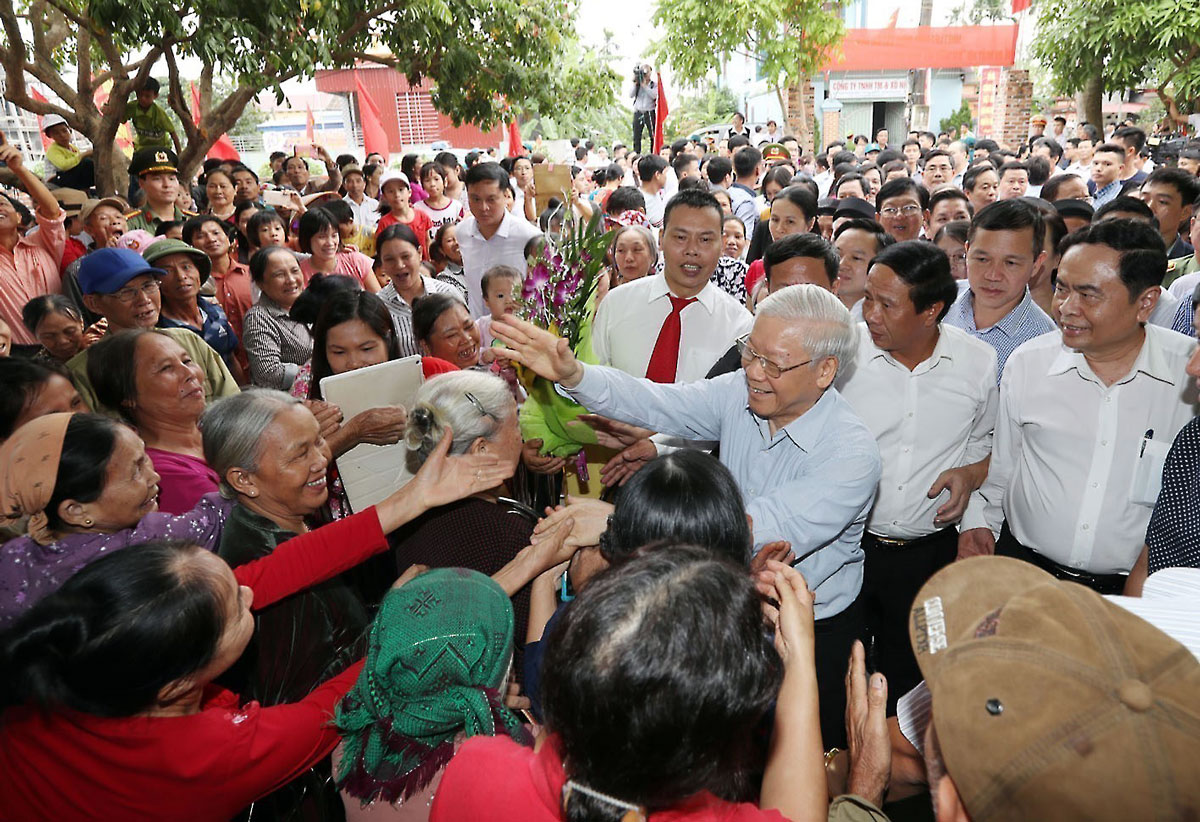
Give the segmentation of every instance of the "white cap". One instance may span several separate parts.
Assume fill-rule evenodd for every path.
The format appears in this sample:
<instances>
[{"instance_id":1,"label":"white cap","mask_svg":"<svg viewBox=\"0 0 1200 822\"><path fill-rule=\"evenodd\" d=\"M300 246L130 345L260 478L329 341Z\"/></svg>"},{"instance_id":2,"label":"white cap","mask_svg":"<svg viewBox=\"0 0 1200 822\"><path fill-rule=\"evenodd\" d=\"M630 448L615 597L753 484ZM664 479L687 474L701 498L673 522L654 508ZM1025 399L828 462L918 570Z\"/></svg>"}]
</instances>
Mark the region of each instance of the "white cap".
<instances>
[{"instance_id":1,"label":"white cap","mask_svg":"<svg viewBox=\"0 0 1200 822\"><path fill-rule=\"evenodd\" d=\"M381 179L379 186L381 192L389 182L400 181L407 187L411 188L410 181L406 174L401 171L395 170L388 170Z\"/></svg>"},{"instance_id":2,"label":"white cap","mask_svg":"<svg viewBox=\"0 0 1200 822\"><path fill-rule=\"evenodd\" d=\"M57 125L66 124L66 120L61 115L55 114L48 114L43 118L42 127L43 132Z\"/></svg>"}]
</instances>

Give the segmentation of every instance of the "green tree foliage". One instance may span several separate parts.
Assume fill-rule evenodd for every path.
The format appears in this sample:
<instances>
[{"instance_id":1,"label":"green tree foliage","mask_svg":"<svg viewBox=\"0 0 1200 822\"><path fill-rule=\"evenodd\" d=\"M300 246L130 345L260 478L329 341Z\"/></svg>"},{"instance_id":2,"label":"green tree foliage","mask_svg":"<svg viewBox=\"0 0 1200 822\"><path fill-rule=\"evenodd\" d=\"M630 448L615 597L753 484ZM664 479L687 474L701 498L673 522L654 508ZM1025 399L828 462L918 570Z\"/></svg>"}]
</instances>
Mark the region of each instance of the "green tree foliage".
<instances>
[{"instance_id":1,"label":"green tree foliage","mask_svg":"<svg viewBox=\"0 0 1200 822\"><path fill-rule=\"evenodd\" d=\"M655 59L669 64L684 83L699 83L735 54L750 56L760 64L761 74L772 82L790 124L804 134L810 134L810 111L788 111L783 91L786 87L806 81L835 50L844 35L845 26L840 14L842 0L657 0L653 20L665 35L651 50Z\"/></svg>"},{"instance_id":2,"label":"green tree foliage","mask_svg":"<svg viewBox=\"0 0 1200 822\"><path fill-rule=\"evenodd\" d=\"M948 133L957 139L961 125L965 125L969 127L973 125L973 119L968 102L964 100L958 110L954 112L949 116L939 121L939 131Z\"/></svg>"},{"instance_id":3,"label":"green tree foliage","mask_svg":"<svg viewBox=\"0 0 1200 822\"><path fill-rule=\"evenodd\" d=\"M1186 121L1186 113L1200 107L1200 14L1193 5L1175 0L1086 0L1041 0L1034 7L1038 15L1038 33L1031 46L1034 59L1051 69L1056 90L1064 95L1090 91L1088 119L1099 123L1100 93L1119 93L1143 85L1155 87L1175 122Z\"/></svg>"},{"instance_id":4,"label":"green tree foliage","mask_svg":"<svg viewBox=\"0 0 1200 822\"><path fill-rule=\"evenodd\" d=\"M511 110L553 111L567 100L578 109L604 105L612 99L617 77L598 56L579 50L579 60L555 59L575 46L575 0L177 0L15 0L0 1L0 63L7 75L6 98L35 113L58 113L96 145L98 166L114 165L111 146L120 123L120 108L162 58L170 74L163 95L183 125L186 147L180 159L185 172L195 168L217 137L235 124L246 105L262 90L273 89L279 97L284 80L311 77L317 69L348 67L361 60L394 67L415 83L431 79L433 104L456 121L491 125ZM190 96L177 68L183 57L200 61L201 123L192 125ZM26 73L48 86L66 105L45 104L32 99L24 79ZM111 79L111 103L100 110L91 101L96 87ZM233 91L213 98L214 78L229 78ZM63 69L77 66L76 83Z\"/></svg>"},{"instance_id":5,"label":"green tree foliage","mask_svg":"<svg viewBox=\"0 0 1200 822\"><path fill-rule=\"evenodd\" d=\"M969 25L979 25L985 22L1007 20L1011 17L1011 0L972 0L968 2L964 2L951 11L949 20L952 25L964 26Z\"/></svg>"},{"instance_id":6,"label":"green tree foliage","mask_svg":"<svg viewBox=\"0 0 1200 822\"><path fill-rule=\"evenodd\" d=\"M709 85L701 92L684 97L669 112L664 128L665 138L669 141L681 137L686 137L706 126L718 123L728 122L732 115L737 109L737 99L731 90L725 87Z\"/></svg>"}]
</instances>

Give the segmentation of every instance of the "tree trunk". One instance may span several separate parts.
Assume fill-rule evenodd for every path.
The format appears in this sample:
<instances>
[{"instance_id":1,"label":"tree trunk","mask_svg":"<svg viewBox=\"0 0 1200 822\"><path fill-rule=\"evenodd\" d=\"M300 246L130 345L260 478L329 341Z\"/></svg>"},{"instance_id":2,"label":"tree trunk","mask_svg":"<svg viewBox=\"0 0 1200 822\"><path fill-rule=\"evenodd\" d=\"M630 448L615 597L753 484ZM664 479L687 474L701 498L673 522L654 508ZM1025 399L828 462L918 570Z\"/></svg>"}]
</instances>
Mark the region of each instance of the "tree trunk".
<instances>
[{"instance_id":1,"label":"tree trunk","mask_svg":"<svg viewBox=\"0 0 1200 822\"><path fill-rule=\"evenodd\" d=\"M1104 121L1102 109L1103 97L1103 80L1101 71L1098 67L1084 87L1079 96L1078 107L1083 113L1085 121L1094 125L1103 133Z\"/></svg>"},{"instance_id":2,"label":"tree trunk","mask_svg":"<svg viewBox=\"0 0 1200 822\"><path fill-rule=\"evenodd\" d=\"M809 152L814 151L813 144L811 113L806 103L805 85L809 82L806 78L792 83L787 86L787 98L788 102L786 117L789 132L797 138L802 151Z\"/></svg>"}]
</instances>

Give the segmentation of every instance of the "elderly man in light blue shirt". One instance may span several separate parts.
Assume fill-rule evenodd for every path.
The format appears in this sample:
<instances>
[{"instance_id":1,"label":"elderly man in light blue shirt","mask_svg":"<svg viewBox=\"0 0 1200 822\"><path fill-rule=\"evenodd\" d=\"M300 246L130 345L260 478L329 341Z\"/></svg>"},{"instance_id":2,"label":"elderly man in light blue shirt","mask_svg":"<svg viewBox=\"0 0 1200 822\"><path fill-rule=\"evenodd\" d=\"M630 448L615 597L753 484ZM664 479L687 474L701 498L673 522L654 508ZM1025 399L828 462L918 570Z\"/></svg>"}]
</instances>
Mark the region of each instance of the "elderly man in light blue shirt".
<instances>
[{"instance_id":1,"label":"elderly man in light blue shirt","mask_svg":"<svg viewBox=\"0 0 1200 822\"><path fill-rule=\"evenodd\" d=\"M737 480L752 519L756 547L778 540L788 541L815 599L818 676L823 736L827 745L844 738L842 680L850 647L863 628L858 601L862 580L863 555L860 542L882 470L875 438L832 385L840 366L850 362L856 351L858 331L848 311L830 291L811 285L796 285L778 291L760 303L752 333L738 341L744 369L712 380L670 385L635 378L614 369L579 363L563 341L522 321L507 317L493 324L493 333L511 348L505 355L557 383L590 411L677 437L720 441L720 458Z\"/></svg>"}]
</instances>

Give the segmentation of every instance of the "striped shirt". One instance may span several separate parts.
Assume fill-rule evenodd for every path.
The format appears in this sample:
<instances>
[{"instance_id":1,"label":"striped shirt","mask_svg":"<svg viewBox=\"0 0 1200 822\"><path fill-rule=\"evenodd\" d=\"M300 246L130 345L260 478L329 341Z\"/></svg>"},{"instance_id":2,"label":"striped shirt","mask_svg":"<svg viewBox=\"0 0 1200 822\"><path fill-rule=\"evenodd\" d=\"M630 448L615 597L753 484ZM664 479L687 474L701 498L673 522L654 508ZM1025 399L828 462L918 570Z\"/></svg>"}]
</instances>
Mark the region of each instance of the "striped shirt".
<instances>
[{"instance_id":1,"label":"striped shirt","mask_svg":"<svg viewBox=\"0 0 1200 822\"><path fill-rule=\"evenodd\" d=\"M389 282L378 294L389 310L395 327L401 358L421 353L413 332L412 317L412 307L397 293L393 284ZM462 300L462 293L453 285L422 275L424 290L423 296L434 294L447 294Z\"/></svg>"},{"instance_id":2,"label":"striped shirt","mask_svg":"<svg viewBox=\"0 0 1200 822\"><path fill-rule=\"evenodd\" d=\"M1191 297L1181 300L1176 312L1174 319L1171 325L1172 330L1189 336L1196 337L1196 332L1193 321L1194 315L1194 309Z\"/></svg>"},{"instance_id":3,"label":"striped shirt","mask_svg":"<svg viewBox=\"0 0 1200 822\"><path fill-rule=\"evenodd\" d=\"M251 380L255 386L285 390L289 389L303 364L311 358L313 343L307 326L290 318L288 311L263 294L258 301L247 313L243 320L244 346L249 362Z\"/></svg>"},{"instance_id":4,"label":"striped shirt","mask_svg":"<svg viewBox=\"0 0 1200 822\"><path fill-rule=\"evenodd\" d=\"M997 386L1009 356L1026 341L1056 329L1054 322L1032 299L1027 288L1021 302L1001 320L989 328L979 329L976 325L972 291L968 289L962 292L943 320L945 324L960 328L995 348L997 355Z\"/></svg>"}]
</instances>

